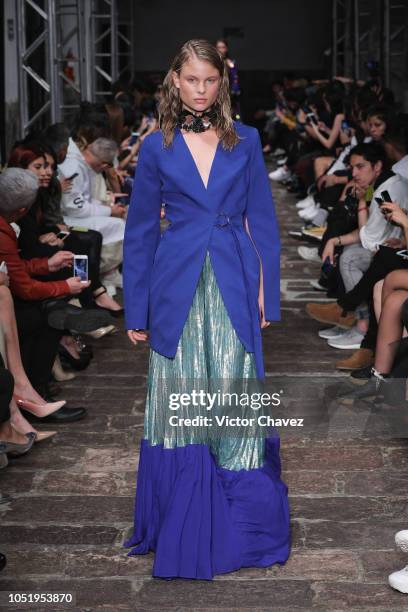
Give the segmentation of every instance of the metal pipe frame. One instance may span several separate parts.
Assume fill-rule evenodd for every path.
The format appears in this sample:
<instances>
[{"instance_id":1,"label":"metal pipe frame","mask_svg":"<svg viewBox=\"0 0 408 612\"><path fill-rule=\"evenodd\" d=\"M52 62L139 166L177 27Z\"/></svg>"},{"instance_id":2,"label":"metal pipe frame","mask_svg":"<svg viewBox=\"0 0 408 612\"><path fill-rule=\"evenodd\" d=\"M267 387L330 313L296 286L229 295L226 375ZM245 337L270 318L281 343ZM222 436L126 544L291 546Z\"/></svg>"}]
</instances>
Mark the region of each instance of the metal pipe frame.
<instances>
[{"instance_id":1,"label":"metal pipe frame","mask_svg":"<svg viewBox=\"0 0 408 612\"><path fill-rule=\"evenodd\" d=\"M21 138L36 123L46 116L53 122L64 120L66 113L78 107L80 100L96 101L110 94L112 84L127 70L133 70L134 2L130 3L130 15L121 15L124 9L129 8L128 0L44 0L43 8L38 4L38 0L17 0L17 25L19 60L18 69ZM41 27L39 33L28 46L29 25L26 20L28 6L38 14L41 19ZM73 81L64 71L67 44L78 50L76 57L69 58L76 66L76 77ZM33 55L41 45L45 45L45 63L40 75L32 61ZM34 86L38 89L40 103L36 106L34 100L29 96ZM98 48L101 44L106 46L101 53ZM67 18L74 22L67 27ZM80 99L72 101L72 97Z\"/></svg>"},{"instance_id":2,"label":"metal pipe frame","mask_svg":"<svg viewBox=\"0 0 408 612\"><path fill-rule=\"evenodd\" d=\"M51 0L45 0L45 11L33 0L19 0L17 6L18 53L19 57L18 72L20 119L20 134L22 138L37 121L50 112L51 120L55 120L51 101L54 89L54 82L52 76L52 60L50 52L50 31L49 12ZM42 20L43 29L28 47L27 44L26 19L26 9L29 5L39 16ZM44 74L40 75L31 64L33 54L43 43L45 47L45 57ZM30 106L28 82L37 89L38 93L45 95L45 102L39 103L30 116Z\"/></svg>"},{"instance_id":3,"label":"metal pipe frame","mask_svg":"<svg viewBox=\"0 0 408 612\"><path fill-rule=\"evenodd\" d=\"M406 4L403 0L384 0L383 7L383 66L384 83L387 87L391 87L401 94L407 86L406 81L408 66L407 45L408 47L408 8Z\"/></svg>"}]
</instances>

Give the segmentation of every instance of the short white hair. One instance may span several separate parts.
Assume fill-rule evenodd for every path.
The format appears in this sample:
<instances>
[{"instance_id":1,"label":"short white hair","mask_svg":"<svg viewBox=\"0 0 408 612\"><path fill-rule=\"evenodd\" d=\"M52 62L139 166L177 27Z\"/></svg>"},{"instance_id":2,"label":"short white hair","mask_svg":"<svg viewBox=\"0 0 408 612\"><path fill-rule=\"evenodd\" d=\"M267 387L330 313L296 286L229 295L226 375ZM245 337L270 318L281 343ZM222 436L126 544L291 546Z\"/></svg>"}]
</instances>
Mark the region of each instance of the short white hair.
<instances>
[{"instance_id":1,"label":"short white hair","mask_svg":"<svg viewBox=\"0 0 408 612\"><path fill-rule=\"evenodd\" d=\"M107 163L113 163L118 150L118 146L116 142L110 139L101 137L93 141L88 147L95 157L96 157L101 161Z\"/></svg>"},{"instance_id":2,"label":"short white hair","mask_svg":"<svg viewBox=\"0 0 408 612\"><path fill-rule=\"evenodd\" d=\"M12 167L4 170L0 175L0 212L5 213L11 213L22 208L30 208L33 204L36 198L38 190L38 178L33 172L24 169Z\"/></svg>"}]
</instances>

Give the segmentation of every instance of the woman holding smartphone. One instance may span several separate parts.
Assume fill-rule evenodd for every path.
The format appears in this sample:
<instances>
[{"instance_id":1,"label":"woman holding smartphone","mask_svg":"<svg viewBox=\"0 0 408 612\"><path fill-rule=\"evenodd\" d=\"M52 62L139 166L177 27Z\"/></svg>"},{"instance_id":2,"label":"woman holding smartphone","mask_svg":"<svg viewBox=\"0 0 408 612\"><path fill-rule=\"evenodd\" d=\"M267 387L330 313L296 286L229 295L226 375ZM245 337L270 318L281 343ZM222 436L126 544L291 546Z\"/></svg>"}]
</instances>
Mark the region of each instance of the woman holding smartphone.
<instances>
[{"instance_id":1,"label":"woman holding smartphone","mask_svg":"<svg viewBox=\"0 0 408 612\"><path fill-rule=\"evenodd\" d=\"M130 340L135 344L150 340L150 354L144 437L141 446L136 495L134 533L124 546L131 547L130 556L155 551L154 577L206 579L247 566L262 567L285 562L289 554L289 515L286 485L280 480L279 437L263 437L261 430L242 429L237 437L225 430L218 435L204 424L172 426L176 410L169 409L169 391L183 387L190 392L207 391L228 380L232 384L264 378L261 329L280 317L279 272L280 243L274 207L257 130L232 121L227 66L213 45L203 40L192 40L182 46L164 80L160 111L160 130L147 137L141 147L127 223L124 246L124 283L126 324ZM160 212L163 201L170 226L160 238ZM191 400L186 409L193 415L204 416Z\"/></svg>"}]
</instances>

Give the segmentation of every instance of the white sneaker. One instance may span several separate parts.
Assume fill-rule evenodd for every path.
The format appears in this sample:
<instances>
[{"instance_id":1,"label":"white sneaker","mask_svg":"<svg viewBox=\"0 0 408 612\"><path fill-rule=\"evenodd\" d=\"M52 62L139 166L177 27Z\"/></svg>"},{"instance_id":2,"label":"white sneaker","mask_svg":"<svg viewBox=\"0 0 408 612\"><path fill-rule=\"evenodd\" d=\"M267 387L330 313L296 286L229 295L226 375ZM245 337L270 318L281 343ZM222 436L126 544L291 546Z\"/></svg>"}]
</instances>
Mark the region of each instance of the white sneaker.
<instances>
[{"instance_id":1,"label":"white sneaker","mask_svg":"<svg viewBox=\"0 0 408 612\"><path fill-rule=\"evenodd\" d=\"M301 246L299 247L298 247L297 251L300 257L306 261L311 261L319 263L322 263L320 258L318 254L318 249L314 247L311 247Z\"/></svg>"},{"instance_id":2,"label":"white sneaker","mask_svg":"<svg viewBox=\"0 0 408 612\"><path fill-rule=\"evenodd\" d=\"M313 196L312 195L308 195L307 197L303 199L296 203L296 208L299 209L304 209L309 207L310 206L315 204L315 201Z\"/></svg>"},{"instance_id":3,"label":"white sneaker","mask_svg":"<svg viewBox=\"0 0 408 612\"><path fill-rule=\"evenodd\" d=\"M289 179L291 175L290 171L284 167L281 167L276 170L269 173L269 178L274 181L283 181Z\"/></svg>"},{"instance_id":4,"label":"white sneaker","mask_svg":"<svg viewBox=\"0 0 408 612\"><path fill-rule=\"evenodd\" d=\"M391 587L403 593L408 593L408 565L406 567L399 571L394 572L390 574L388 580Z\"/></svg>"},{"instance_id":5,"label":"white sneaker","mask_svg":"<svg viewBox=\"0 0 408 612\"><path fill-rule=\"evenodd\" d=\"M344 329L337 326L333 327L324 329L319 331L318 333L319 337L323 338L327 340L331 339L338 338L344 334L349 330L344 330Z\"/></svg>"},{"instance_id":6,"label":"white sneaker","mask_svg":"<svg viewBox=\"0 0 408 612\"><path fill-rule=\"evenodd\" d=\"M402 530L398 532L397 532L395 536L395 542L398 548L405 552L408 552L408 530Z\"/></svg>"},{"instance_id":7,"label":"white sneaker","mask_svg":"<svg viewBox=\"0 0 408 612\"><path fill-rule=\"evenodd\" d=\"M355 350L361 348L361 343L364 337L364 334L358 330L356 325L345 332L344 334L339 337L328 340L328 345L334 348L347 350L351 349Z\"/></svg>"},{"instance_id":8,"label":"white sneaker","mask_svg":"<svg viewBox=\"0 0 408 612\"><path fill-rule=\"evenodd\" d=\"M277 148L270 154L274 157L277 157L285 154L285 150L281 148Z\"/></svg>"},{"instance_id":9,"label":"white sneaker","mask_svg":"<svg viewBox=\"0 0 408 612\"><path fill-rule=\"evenodd\" d=\"M316 291L327 292L327 288L320 284L318 280L312 280L311 279L310 284Z\"/></svg>"},{"instance_id":10,"label":"white sneaker","mask_svg":"<svg viewBox=\"0 0 408 612\"><path fill-rule=\"evenodd\" d=\"M300 210L298 213L299 216L306 221L312 221L318 212L320 208L319 204L314 204L310 206L307 208Z\"/></svg>"}]
</instances>

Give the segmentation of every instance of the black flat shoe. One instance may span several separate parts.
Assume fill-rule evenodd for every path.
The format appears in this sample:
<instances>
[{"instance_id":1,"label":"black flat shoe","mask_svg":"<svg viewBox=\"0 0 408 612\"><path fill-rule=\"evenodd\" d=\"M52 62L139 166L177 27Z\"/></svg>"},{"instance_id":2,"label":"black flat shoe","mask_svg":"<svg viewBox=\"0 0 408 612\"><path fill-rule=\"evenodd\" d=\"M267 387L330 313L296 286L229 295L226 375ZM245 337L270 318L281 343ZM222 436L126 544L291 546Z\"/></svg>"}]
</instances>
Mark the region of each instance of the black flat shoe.
<instances>
[{"instance_id":1,"label":"black flat shoe","mask_svg":"<svg viewBox=\"0 0 408 612\"><path fill-rule=\"evenodd\" d=\"M20 409L23 414L27 420L31 422L50 423L67 423L77 421L83 419L87 415L87 411L85 407L70 408L64 405L63 407L51 414L46 417L38 417L28 412L21 408Z\"/></svg>"}]
</instances>

